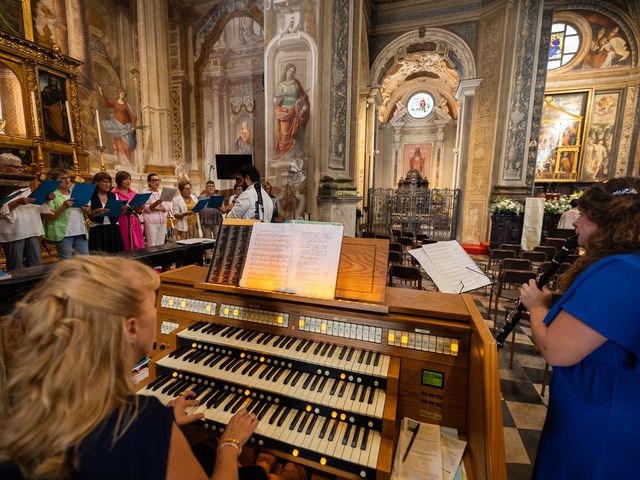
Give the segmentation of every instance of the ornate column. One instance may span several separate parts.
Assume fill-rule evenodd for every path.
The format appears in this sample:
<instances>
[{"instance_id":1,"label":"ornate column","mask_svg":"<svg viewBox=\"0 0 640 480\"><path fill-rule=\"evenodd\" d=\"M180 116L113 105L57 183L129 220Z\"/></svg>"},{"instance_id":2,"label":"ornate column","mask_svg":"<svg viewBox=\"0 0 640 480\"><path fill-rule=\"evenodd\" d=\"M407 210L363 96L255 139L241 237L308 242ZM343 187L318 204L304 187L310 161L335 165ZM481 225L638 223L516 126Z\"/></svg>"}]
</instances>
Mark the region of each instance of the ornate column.
<instances>
[{"instance_id":1,"label":"ornate column","mask_svg":"<svg viewBox=\"0 0 640 480\"><path fill-rule=\"evenodd\" d=\"M141 119L139 123L148 127L146 134L147 140L144 151L144 163L146 170L158 166L163 167L176 165L174 155L173 114L171 106L170 85L168 76L169 68L168 23L168 10L166 0L137 0L138 44L140 53L141 91Z\"/></svg>"},{"instance_id":2,"label":"ornate column","mask_svg":"<svg viewBox=\"0 0 640 480\"><path fill-rule=\"evenodd\" d=\"M456 137L456 142L454 150L454 169L452 177L453 181L451 188L458 188L466 183L466 174L469 161L468 157L469 153L469 132L471 128L471 121L473 114L473 98L477 88L483 79L463 79L459 83L455 96L458 103L458 117ZM461 192L460 205L465 192Z\"/></svg>"}]
</instances>

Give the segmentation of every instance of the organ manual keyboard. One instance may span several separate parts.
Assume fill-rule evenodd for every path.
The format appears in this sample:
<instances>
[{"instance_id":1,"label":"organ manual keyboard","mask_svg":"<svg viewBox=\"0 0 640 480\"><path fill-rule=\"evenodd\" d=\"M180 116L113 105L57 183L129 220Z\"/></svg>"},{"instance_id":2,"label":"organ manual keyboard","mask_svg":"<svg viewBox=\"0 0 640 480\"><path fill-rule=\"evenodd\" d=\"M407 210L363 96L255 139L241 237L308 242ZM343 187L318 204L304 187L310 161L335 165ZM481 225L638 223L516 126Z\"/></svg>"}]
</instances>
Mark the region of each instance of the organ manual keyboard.
<instances>
[{"instance_id":1,"label":"organ manual keyboard","mask_svg":"<svg viewBox=\"0 0 640 480\"><path fill-rule=\"evenodd\" d=\"M506 478L500 397L495 343L470 297L387 287L384 304L337 300L323 300L202 283L207 269L194 265L163 274L158 297L158 339L150 367L150 380L140 393L155 395L166 403L188 388L194 391L201 404L194 412L204 412L203 426L213 432L221 431L234 413L244 407L257 415L261 422L248 445L344 478L389 479L400 421L403 416L455 428L469 444L464 459L469 478L499 480Z\"/></svg>"}]
</instances>

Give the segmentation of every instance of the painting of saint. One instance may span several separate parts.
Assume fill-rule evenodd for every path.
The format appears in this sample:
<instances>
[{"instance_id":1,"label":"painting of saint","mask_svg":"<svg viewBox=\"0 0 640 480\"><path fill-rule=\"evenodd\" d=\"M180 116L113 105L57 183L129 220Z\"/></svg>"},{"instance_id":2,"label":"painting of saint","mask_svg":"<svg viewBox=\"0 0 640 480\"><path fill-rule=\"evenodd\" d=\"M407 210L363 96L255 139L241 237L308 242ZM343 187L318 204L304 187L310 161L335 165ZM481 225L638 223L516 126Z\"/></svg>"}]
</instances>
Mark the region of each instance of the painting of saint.
<instances>
[{"instance_id":1,"label":"painting of saint","mask_svg":"<svg viewBox=\"0 0 640 480\"><path fill-rule=\"evenodd\" d=\"M277 86L274 98L275 108L275 128L276 132L275 147L275 153L277 157L281 156L289 152L295 156L303 156L302 144L304 137L304 130L310 115L310 104L306 93L300 82L296 78L296 66L292 64L287 64L284 70L284 78Z\"/></svg>"},{"instance_id":2,"label":"painting of saint","mask_svg":"<svg viewBox=\"0 0 640 480\"><path fill-rule=\"evenodd\" d=\"M253 152L252 136L247 121L244 119L241 123L240 131L236 137L235 141L236 153L249 154Z\"/></svg>"},{"instance_id":3,"label":"painting of saint","mask_svg":"<svg viewBox=\"0 0 640 480\"><path fill-rule=\"evenodd\" d=\"M65 103L67 99L66 95L65 78L46 72L39 72L39 73L39 81L44 123L45 136L48 140L69 142L70 138L68 127L67 113Z\"/></svg>"},{"instance_id":4,"label":"painting of saint","mask_svg":"<svg viewBox=\"0 0 640 480\"><path fill-rule=\"evenodd\" d=\"M551 178L554 171L556 151L559 141L559 135L554 123L544 123L541 128L538 139L538 147L536 161L536 178L540 179Z\"/></svg>"},{"instance_id":5,"label":"painting of saint","mask_svg":"<svg viewBox=\"0 0 640 480\"><path fill-rule=\"evenodd\" d=\"M137 118L126 100L126 93L122 88L118 92L117 98L110 98L104 95L102 88L98 86L99 92L103 99L105 106L114 109L109 119L102 120L101 124L104 131L112 135L114 151L121 165L131 165L131 153L137 148L136 127Z\"/></svg>"},{"instance_id":6,"label":"painting of saint","mask_svg":"<svg viewBox=\"0 0 640 480\"><path fill-rule=\"evenodd\" d=\"M24 37L24 32L23 9L22 0L9 0L7 1L3 1L2 9L0 9L0 30L2 30L18 36Z\"/></svg>"},{"instance_id":7,"label":"painting of saint","mask_svg":"<svg viewBox=\"0 0 640 480\"><path fill-rule=\"evenodd\" d=\"M431 144L404 144L404 159L403 166L404 178L408 177L409 172L413 171L417 171L422 178L427 178L430 170L431 154Z\"/></svg>"},{"instance_id":8,"label":"painting of saint","mask_svg":"<svg viewBox=\"0 0 640 480\"><path fill-rule=\"evenodd\" d=\"M593 30L592 39L589 51L582 64L582 69L592 69L609 68L618 66L629 65L629 60L630 53L626 36L620 32L620 27L608 18L597 13L593 13L586 18L590 21Z\"/></svg>"},{"instance_id":9,"label":"painting of saint","mask_svg":"<svg viewBox=\"0 0 640 480\"><path fill-rule=\"evenodd\" d=\"M588 181L598 181L605 180L609 174L609 167L613 156L614 138L617 123L618 109L621 92L607 92L594 95L590 126L584 153L584 158L581 170L581 180Z\"/></svg>"}]
</instances>

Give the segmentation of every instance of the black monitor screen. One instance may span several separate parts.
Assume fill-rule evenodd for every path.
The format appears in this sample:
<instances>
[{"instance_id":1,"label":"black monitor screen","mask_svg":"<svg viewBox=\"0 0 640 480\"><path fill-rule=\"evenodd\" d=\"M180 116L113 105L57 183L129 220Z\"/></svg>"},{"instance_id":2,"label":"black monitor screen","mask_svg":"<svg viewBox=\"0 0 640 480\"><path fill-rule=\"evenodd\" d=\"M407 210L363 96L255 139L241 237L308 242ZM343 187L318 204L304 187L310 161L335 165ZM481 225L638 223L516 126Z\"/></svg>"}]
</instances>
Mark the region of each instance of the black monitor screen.
<instances>
[{"instance_id":1,"label":"black monitor screen","mask_svg":"<svg viewBox=\"0 0 640 480\"><path fill-rule=\"evenodd\" d=\"M217 179L235 179L239 169L246 165L252 165L252 154L216 154L216 163Z\"/></svg>"}]
</instances>

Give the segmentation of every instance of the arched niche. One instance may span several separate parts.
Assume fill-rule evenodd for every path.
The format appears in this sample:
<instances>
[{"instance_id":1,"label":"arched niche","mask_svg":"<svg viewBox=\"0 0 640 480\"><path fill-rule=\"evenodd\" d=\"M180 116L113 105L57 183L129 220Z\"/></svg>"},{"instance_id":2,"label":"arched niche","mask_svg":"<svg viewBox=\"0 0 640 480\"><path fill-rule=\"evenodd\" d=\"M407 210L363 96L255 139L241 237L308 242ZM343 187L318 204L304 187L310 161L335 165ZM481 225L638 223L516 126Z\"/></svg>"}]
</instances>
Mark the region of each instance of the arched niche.
<instances>
[{"instance_id":1,"label":"arched niche","mask_svg":"<svg viewBox=\"0 0 640 480\"><path fill-rule=\"evenodd\" d=\"M22 86L19 78L20 66L12 62L0 59L0 135L20 137L27 137L27 132L24 105L24 95Z\"/></svg>"}]
</instances>

